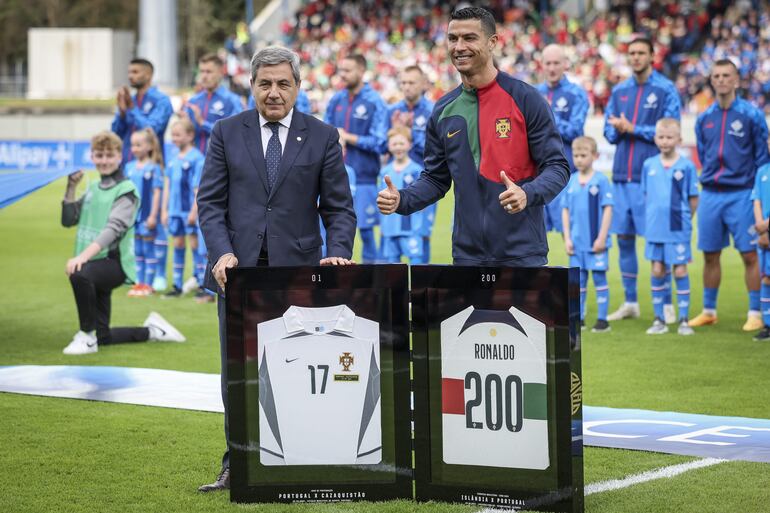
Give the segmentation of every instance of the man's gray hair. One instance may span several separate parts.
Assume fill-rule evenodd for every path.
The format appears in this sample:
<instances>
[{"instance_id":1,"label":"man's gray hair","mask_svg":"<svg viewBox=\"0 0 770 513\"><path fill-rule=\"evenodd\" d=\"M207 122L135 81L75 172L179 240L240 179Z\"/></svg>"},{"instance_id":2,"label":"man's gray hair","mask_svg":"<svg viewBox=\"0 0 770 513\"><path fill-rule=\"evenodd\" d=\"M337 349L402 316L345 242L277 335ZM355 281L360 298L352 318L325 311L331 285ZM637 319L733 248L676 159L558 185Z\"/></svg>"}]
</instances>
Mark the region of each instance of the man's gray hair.
<instances>
[{"instance_id":1,"label":"man's gray hair","mask_svg":"<svg viewBox=\"0 0 770 513\"><path fill-rule=\"evenodd\" d=\"M300 59L297 53L284 47L276 46L269 46L257 52L253 57L251 61L251 78L253 82L256 78L258 69L263 66L268 66L277 65L285 62L290 64L296 85L300 83Z\"/></svg>"}]
</instances>

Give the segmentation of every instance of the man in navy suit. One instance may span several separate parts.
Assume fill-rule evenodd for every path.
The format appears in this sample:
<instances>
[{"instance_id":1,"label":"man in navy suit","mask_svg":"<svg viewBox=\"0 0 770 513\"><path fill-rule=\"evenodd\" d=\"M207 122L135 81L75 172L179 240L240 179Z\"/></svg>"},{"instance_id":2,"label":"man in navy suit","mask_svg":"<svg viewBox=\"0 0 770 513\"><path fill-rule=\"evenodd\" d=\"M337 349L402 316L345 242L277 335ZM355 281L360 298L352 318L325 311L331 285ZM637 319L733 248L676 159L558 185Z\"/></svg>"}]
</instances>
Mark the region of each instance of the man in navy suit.
<instances>
[{"instance_id":1,"label":"man in navy suit","mask_svg":"<svg viewBox=\"0 0 770 513\"><path fill-rule=\"evenodd\" d=\"M201 228L209 254L211 269L206 275L205 286L220 293L218 307L222 364L222 391L225 410L225 434L227 439L227 425L225 303L221 295L226 283L226 269L241 266L350 265L356 225L356 219L337 129L294 109L300 85L299 58L294 52L281 47L268 47L254 55L251 65L251 84L257 107L220 121L213 128L197 198ZM214 483L201 486L198 490L205 492L229 488L229 458L226 450L222 463L222 471ZM327 258L321 258L322 241L318 220L320 214L327 234Z\"/></svg>"}]
</instances>

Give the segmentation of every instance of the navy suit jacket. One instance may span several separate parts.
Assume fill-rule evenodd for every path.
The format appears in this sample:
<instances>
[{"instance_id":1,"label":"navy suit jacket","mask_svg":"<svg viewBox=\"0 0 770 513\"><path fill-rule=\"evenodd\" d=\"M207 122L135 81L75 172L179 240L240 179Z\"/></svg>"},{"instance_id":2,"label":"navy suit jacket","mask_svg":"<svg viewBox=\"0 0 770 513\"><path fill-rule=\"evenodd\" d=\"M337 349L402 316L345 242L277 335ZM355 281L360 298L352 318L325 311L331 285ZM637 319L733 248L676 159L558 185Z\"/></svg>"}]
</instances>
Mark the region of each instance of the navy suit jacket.
<instances>
[{"instance_id":1,"label":"navy suit jacket","mask_svg":"<svg viewBox=\"0 0 770 513\"><path fill-rule=\"evenodd\" d=\"M211 290L217 290L210 269L223 254L232 253L237 257L239 267L255 267L261 250L265 244L271 266L318 265L321 258L322 242L318 220L319 214L327 231L327 256L351 258L356 225L356 219L337 129L295 109L275 184L269 192L258 112L252 109L219 121L213 128L197 196L200 226L208 252L209 264L204 285Z\"/></svg>"}]
</instances>

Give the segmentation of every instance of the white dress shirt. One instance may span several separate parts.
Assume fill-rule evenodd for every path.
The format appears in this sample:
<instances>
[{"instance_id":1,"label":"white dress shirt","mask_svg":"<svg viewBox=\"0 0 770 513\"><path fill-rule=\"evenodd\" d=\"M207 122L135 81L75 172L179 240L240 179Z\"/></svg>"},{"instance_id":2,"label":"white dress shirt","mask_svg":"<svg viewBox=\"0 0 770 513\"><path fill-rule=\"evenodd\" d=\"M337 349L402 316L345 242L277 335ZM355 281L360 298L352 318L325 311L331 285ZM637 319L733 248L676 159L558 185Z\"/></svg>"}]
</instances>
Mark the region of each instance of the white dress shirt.
<instances>
[{"instance_id":1,"label":"white dress shirt","mask_svg":"<svg viewBox=\"0 0 770 513\"><path fill-rule=\"evenodd\" d=\"M280 123L279 130L279 138L281 145L281 154L285 149L288 137L288 133L291 123L294 109L292 108L284 118L277 122ZM270 127L267 126L268 120L258 113L261 130L261 138L263 153L263 157L266 153L268 143L273 133Z\"/></svg>"}]
</instances>

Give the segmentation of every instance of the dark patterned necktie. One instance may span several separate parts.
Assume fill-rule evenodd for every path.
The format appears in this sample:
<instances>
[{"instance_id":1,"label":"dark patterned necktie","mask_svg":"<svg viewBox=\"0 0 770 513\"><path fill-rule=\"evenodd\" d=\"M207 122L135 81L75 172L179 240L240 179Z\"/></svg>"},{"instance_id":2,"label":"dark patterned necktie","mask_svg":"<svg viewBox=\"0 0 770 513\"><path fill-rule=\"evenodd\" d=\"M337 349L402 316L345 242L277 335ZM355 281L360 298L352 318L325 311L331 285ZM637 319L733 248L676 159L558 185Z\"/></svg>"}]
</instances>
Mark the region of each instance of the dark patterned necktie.
<instances>
[{"instance_id":1,"label":"dark patterned necktie","mask_svg":"<svg viewBox=\"0 0 770 513\"><path fill-rule=\"evenodd\" d=\"M265 156L267 173L268 185L269 190L271 191L276 181L279 170L282 153L282 149L279 137L279 131L280 123L276 122L268 122L266 125L271 129L272 135L269 140L268 143Z\"/></svg>"}]
</instances>

